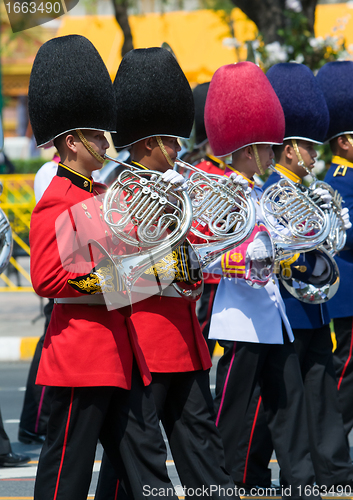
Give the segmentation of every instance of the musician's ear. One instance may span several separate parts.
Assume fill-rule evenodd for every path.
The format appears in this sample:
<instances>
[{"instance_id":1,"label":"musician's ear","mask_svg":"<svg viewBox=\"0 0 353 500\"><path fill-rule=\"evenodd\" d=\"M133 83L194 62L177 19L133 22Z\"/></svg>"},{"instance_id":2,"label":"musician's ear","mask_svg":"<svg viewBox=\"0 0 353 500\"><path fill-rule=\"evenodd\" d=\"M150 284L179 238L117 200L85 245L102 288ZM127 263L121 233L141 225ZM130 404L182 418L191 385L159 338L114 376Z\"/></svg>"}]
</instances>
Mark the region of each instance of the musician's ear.
<instances>
[{"instance_id":1,"label":"musician's ear","mask_svg":"<svg viewBox=\"0 0 353 500\"><path fill-rule=\"evenodd\" d=\"M144 144L146 149L150 151L154 150L153 149L156 145L156 141L154 137L150 137L146 139L144 139Z\"/></svg>"},{"instance_id":2,"label":"musician's ear","mask_svg":"<svg viewBox=\"0 0 353 500\"><path fill-rule=\"evenodd\" d=\"M243 150L243 152L246 158L252 160L254 156L253 150L251 146L246 146Z\"/></svg>"},{"instance_id":3,"label":"musician's ear","mask_svg":"<svg viewBox=\"0 0 353 500\"><path fill-rule=\"evenodd\" d=\"M294 153L294 149L292 145L288 144L286 144L283 151L284 151L284 154L287 159L292 160L293 158Z\"/></svg>"},{"instance_id":4,"label":"musician's ear","mask_svg":"<svg viewBox=\"0 0 353 500\"><path fill-rule=\"evenodd\" d=\"M66 146L71 152L76 153L77 153L77 146L76 144L78 140L79 139L72 134L68 134L65 138L65 144Z\"/></svg>"},{"instance_id":5,"label":"musician's ear","mask_svg":"<svg viewBox=\"0 0 353 500\"><path fill-rule=\"evenodd\" d=\"M337 137L337 144L339 147L340 148L347 151L349 148L349 142L346 136L344 135L342 135Z\"/></svg>"}]
</instances>

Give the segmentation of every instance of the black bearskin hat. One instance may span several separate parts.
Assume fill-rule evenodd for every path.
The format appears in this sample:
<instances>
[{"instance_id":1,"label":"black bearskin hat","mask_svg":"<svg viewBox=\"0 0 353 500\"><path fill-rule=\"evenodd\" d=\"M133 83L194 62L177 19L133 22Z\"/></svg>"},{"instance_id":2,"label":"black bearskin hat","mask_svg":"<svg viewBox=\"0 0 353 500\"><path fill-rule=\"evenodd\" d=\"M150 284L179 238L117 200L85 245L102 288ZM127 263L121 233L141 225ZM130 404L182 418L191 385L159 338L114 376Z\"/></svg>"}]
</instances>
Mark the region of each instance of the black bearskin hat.
<instances>
[{"instance_id":1,"label":"black bearskin hat","mask_svg":"<svg viewBox=\"0 0 353 500\"><path fill-rule=\"evenodd\" d=\"M205 128L204 117L204 111L207 93L209 88L210 82L206 82L196 86L193 91L194 102L195 106L195 148L199 147L207 140L207 136Z\"/></svg>"},{"instance_id":2,"label":"black bearskin hat","mask_svg":"<svg viewBox=\"0 0 353 500\"><path fill-rule=\"evenodd\" d=\"M50 144L53 139L68 131L76 129L93 129L111 132L115 131L115 97L112 83L106 67L98 52L90 41L83 36L75 35L70 35L52 39L45 43L39 50L34 61L29 84L29 115L33 131L38 147Z\"/></svg>"},{"instance_id":3,"label":"black bearskin hat","mask_svg":"<svg viewBox=\"0 0 353 500\"><path fill-rule=\"evenodd\" d=\"M190 136L194 118L194 107L192 91L188 82L176 59L168 50L156 47L144 49L136 49L127 53L122 60L116 75L114 86L116 97L116 126L117 134L113 136L115 147L120 148L130 145L142 139L155 136L167 136L187 138Z\"/></svg>"}]
</instances>

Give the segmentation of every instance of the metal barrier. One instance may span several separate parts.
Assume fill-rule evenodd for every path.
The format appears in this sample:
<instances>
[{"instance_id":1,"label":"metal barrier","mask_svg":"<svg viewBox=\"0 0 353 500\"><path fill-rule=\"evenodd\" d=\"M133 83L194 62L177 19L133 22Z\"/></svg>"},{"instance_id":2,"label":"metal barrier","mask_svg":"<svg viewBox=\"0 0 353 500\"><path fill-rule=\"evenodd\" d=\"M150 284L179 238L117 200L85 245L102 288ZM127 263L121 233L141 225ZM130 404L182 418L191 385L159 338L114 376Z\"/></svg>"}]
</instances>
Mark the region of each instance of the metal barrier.
<instances>
[{"instance_id":1,"label":"metal barrier","mask_svg":"<svg viewBox=\"0 0 353 500\"><path fill-rule=\"evenodd\" d=\"M0 198L0 206L7 216L10 222L13 234L14 246L13 252L10 263L5 272L0 275L0 292L33 292L29 271L29 257L30 253L29 242L29 236L30 220L33 209L35 205L35 199L33 187L35 174L11 174L7 175L0 175L0 180L3 185L3 192ZM17 280L17 285L12 281L11 275L15 273ZM22 265L19 261L26 258Z\"/></svg>"}]
</instances>

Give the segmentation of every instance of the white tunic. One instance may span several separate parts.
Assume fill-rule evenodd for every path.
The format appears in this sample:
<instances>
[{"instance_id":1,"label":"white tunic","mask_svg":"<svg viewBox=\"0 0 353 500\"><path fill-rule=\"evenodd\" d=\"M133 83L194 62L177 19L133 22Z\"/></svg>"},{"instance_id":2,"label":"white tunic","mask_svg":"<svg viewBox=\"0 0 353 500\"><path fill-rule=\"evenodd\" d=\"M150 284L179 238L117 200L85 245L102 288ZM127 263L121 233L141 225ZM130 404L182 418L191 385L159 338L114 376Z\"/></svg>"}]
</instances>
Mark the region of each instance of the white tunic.
<instances>
[{"instance_id":1,"label":"white tunic","mask_svg":"<svg viewBox=\"0 0 353 500\"><path fill-rule=\"evenodd\" d=\"M209 338L220 340L242 341L246 342L270 344L283 344L282 321L283 321L291 343L294 339L291 327L286 314L285 306L280 294L276 277L273 275L265 287L257 289L248 285L243 279L223 277L217 290L212 313ZM255 187L251 195L256 204L257 214L257 221L262 222L260 207L257 201L262 192L259 188ZM220 258L208 266L207 270L213 273L222 274Z\"/></svg>"}]
</instances>

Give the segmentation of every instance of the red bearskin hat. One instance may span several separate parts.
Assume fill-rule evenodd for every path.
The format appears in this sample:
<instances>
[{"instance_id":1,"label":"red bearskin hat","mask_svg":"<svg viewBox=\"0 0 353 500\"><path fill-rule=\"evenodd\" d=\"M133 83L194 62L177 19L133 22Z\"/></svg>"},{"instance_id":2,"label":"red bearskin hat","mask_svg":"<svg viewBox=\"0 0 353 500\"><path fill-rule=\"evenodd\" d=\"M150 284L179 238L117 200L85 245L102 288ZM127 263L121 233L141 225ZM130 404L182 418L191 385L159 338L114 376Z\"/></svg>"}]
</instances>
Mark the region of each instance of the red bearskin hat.
<instances>
[{"instance_id":1,"label":"red bearskin hat","mask_svg":"<svg viewBox=\"0 0 353 500\"><path fill-rule=\"evenodd\" d=\"M215 156L226 156L245 146L253 144L282 144L285 128L285 120L283 111L279 100L269 81L261 69L252 62L241 62L240 63L223 66L216 71L210 83L205 106L205 125L208 139Z\"/></svg>"}]
</instances>

